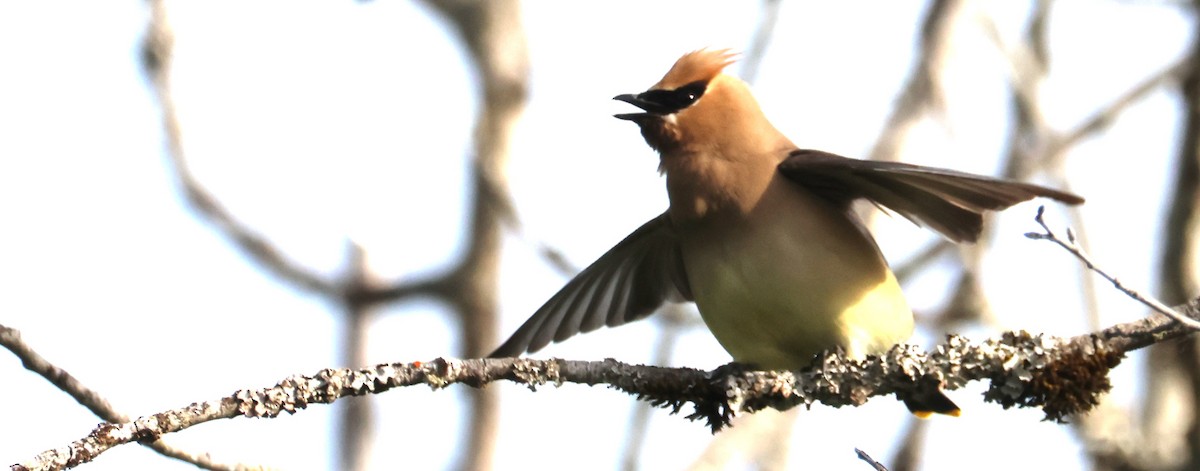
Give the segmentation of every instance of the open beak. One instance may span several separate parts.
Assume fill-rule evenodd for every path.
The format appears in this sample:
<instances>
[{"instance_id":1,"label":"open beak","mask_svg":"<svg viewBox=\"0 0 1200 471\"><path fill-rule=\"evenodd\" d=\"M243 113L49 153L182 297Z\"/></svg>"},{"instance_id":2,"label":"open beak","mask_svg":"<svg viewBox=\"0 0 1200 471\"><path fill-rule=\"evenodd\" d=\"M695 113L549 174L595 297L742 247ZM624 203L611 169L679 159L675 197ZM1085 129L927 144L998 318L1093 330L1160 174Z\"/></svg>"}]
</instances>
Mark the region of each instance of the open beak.
<instances>
[{"instance_id":1,"label":"open beak","mask_svg":"<svg viewBox=\"0 0 1200 471\"><path fill-rule=\"evenodd\" d=\"M636 121L646 118L652 115L654 111L658 106L650 102L641 99L639 95L631 94L621 94L612 98L615 100L622 101L633 105L647 112L616 114L614 117L625 120Z\"/></svg>"}]
</instances>

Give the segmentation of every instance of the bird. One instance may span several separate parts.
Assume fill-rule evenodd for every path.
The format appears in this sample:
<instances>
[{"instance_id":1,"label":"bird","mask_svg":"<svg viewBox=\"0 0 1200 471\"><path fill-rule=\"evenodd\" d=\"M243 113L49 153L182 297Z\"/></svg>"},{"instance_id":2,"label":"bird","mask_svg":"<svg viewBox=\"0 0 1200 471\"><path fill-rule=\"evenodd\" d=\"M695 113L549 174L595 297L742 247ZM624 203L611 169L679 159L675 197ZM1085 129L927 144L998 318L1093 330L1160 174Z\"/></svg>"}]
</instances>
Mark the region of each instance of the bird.
<instances>
[{"instance_id":1,"label":"bird","mask_svg":"<svg viewBox=\"0 0 1200 471\"><path fill-rule=\"evenodd\" d=\"M841 348L852 359L880 353L911 338L915 318L895 277L872 235L850 205L864 199L963 244L978 240L985 212L1004 209L1039 196L1074 205L1084 203L1083 197L1037 185L906 163L861 160L797 146L770 123L745 82L723 71L738 57L727 49L701 49L683 55L658 82L644 92L613 97L641 110L613 116L637 124L646 143L659 154L659 172L665 175L669 206L665 212L642 225L570 280L489 356L493 358L517 357L603 326L614 327L648 317L666 302L694 302L705 325L737 364L765 370L797 370L809 365L818 353ZM939 389L900 397L915 415L926 418L934 413L958 416L960 408Z\"/></svg>"}]
</instances>

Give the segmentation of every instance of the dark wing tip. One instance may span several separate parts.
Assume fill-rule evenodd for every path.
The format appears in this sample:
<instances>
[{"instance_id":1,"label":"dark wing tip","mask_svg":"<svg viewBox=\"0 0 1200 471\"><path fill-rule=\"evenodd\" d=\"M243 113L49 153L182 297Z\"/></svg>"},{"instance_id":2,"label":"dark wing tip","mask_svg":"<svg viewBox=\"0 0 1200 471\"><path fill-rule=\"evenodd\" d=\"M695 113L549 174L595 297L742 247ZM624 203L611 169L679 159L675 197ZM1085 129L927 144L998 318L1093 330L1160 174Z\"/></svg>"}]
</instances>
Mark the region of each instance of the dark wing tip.
<instances>
[{"instance_id":1,"label":"dark wing tip","mask_svg":"<svg viewBox=\"0 0 1200 471\"><path fill-rule=\"evenodd\" d=\"M516 337L511 338L487 356L487 358L514 358L526 353L526 347L521 343L516 341Z\"/></svg>"},{"instance_id":2,"label":"dark wing tip","mask_svg":"<svg viewBox=\"0 0 1200 471\"><path fill-rule=\"evenodd\" d=\"M982 232L982 214L988 211L998 211L1039 196L1053 199L1071 205L1083 204L1084 198L1071 193L1028 183L1000 179L945 169L903 163L852 159L825 152L808 149L794 150L778 167L785 176L836 205L845 206L854 199L864 198L893 211L920 225L928 227L956 242L974 242Z\"/></svg>"},{"instance_id":3,"label":"dark wing tip","mask_svg":"<svg viewBox=\"0 0 1200 471\"><path fill-rule=\"evenodd\" d=\"M1047 197L1068 205L1079 205L1084 203L1087 201L1084 197L1068 192L1038 186L1037 188L1042 191L1038 196Z\"/></svg>"}]
</instances>

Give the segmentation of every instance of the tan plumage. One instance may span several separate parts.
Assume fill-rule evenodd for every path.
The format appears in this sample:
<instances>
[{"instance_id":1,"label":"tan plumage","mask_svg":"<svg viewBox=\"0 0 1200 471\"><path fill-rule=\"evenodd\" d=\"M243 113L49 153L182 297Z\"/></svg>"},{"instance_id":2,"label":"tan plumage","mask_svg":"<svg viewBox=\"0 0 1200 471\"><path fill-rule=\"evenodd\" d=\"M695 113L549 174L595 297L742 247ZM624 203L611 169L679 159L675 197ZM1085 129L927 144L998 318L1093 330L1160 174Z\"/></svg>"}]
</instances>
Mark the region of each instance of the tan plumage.
<instances>
[{"instance_id":1,"label":"tan plumage","mask_svg":"<svg viewBox=\"0 0 1200 471\"><path fill-rule=\"evenodd\" d=\"M1041 195L1074 205L1084 201L1078 196L1038 186L945 170L899 163L855 160L819 151L799 149L768 121L744 82L721 72L734 58L725 50L701 50L682 56L660 82L641 94L616 96L644 111L616 116L637 123L647 143L660 153L660 170L666 174L670 207L663 215L650 220L569 282L493 353L493 357L515 356L602 326L617 326L649 315L666 301L693 300L714 336L736 361L768 369L796 369L805 366L822 350L841 347L855 357L881 351L910 338L914 319L896 280L873 239L850 209L851 202L862 197L933 229L956 242L975 242L982 228L982 215ZM957 413L957 407L938 391L904 398L914 413Z\"/></svg>"}]
</instances>

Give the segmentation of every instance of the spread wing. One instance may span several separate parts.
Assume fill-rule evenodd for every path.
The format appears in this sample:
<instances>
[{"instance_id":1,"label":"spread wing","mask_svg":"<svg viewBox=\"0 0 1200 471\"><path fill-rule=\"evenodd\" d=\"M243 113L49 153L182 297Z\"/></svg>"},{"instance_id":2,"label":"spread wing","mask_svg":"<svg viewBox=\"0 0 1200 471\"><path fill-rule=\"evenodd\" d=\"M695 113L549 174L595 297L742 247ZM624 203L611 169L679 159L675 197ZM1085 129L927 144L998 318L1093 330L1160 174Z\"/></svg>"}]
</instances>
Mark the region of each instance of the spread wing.
<instances>
[{"instance_id":1,"label":"spread wing","mask_svg":"<svg viewBox=\"0 0 1200 471\"><path fill-rule=\"evenodd\" d=\"M539 350L550 343L562 341L578 333L589 332L605 325L613 327L649 316L666 301L692 300L692 296L683 266L678 239L665 212L640 227L572 279L540 308L504 343L490 357L512 357Z\"/></svg>"},{"instance_id":2,"label":"spread wing","mask_svg":"<svg viewBox=\"0 0 1200 471\"><path fill-rule=\"evenodd\" d=\"M848 205L853 199L863 198L900 214L917 224L930 227L955 242L974 242L982 230L982 213L989 210L1000 210L1038 196L1047 197L1072 205L1084 203L1083 198L1073 194L1031 184L987 177L949 170L902 163L860 160L814 150L795 150L779 165L778 171L791 180L838 205Z\"/></svg>"}]
</instances>

